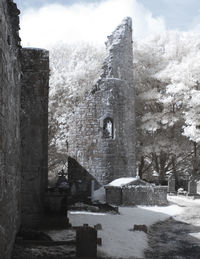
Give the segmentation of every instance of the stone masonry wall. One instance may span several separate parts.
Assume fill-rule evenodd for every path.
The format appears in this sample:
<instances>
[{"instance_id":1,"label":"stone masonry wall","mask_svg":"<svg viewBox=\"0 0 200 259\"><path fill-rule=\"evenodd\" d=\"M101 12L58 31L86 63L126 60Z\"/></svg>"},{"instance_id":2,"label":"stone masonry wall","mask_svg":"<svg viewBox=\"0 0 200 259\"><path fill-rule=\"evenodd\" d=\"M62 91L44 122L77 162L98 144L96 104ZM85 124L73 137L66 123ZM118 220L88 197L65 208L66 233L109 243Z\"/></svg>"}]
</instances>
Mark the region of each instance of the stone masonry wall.
<instances>
[{"instance_id":1,"label":"stone masonry wall","mask_svg":"<svg viewBox=\"0 0 200 259\"><path fill-rule=\"evenodd\" d=\"M112 35L108 37L107 47L108 51L108 55L104 62L103 71L100 79L94 87L83 103L78 106L69 123L70 127L69 132L68 146L70 155L102 184L106 184L117 178L129 176L135 176L135 98L133 76L132 27L131 18L126 18L118 28L114 31Z\"/></svg>"},{"instance_id":2,"label":"stone masonry wall","mask_svg":"<svg viewBox=\"0 0 200 259\"><path fill-rule=\"evenodd\" d=\"M49 55L48 51L40 49L31 49L22 49L22 72L23 74L22 79L21 102L21 132L22 154L22 226L27 227L33 227L37 226L42 218L44 205L44 193L47 185L48 171L48 99L49 77Z\"/></svg>"},{"instance_id":3,"label":"stone masonry wall","mask_svg":"<svg viewBox=\"0 0 200 259\"><path fill-rule=\"evenodd\" d=\"M139 185L136 185L132 186L126 186L121 188L117 187L106 187L106 202L110 204L128 206L142 205L151 206L165 206L168 204L167 197L167 186L155 186L149 185L145 186Z\"/></svg>"},{"instance_id":4,"label":"stone masonry wall","mask_svg":"<svg viewBox=\"0 0 200 259\"><path fill-rule=\"evenodd\" d=\"M167 197L167 186L130 186L123 188L122 189L122 204L126 206L138 205L157 206L165 206L168 204Z\"/></svg>"},{"instance_id":5,"label":"stone masonry wall","mask_svg":"<svg viewBox=\"0 0 200 259\"><path fill-rule=\"evenodd\" d=\"M20 121L19 117L20 113L20 69L19 60L20 40L18 35L19 25L19 11L14 3L10 0L0 0L0 259L6 259L10 258L14 242L16 233L18 231L20 223L20 144Z\"/></svg>"}]
</instances>

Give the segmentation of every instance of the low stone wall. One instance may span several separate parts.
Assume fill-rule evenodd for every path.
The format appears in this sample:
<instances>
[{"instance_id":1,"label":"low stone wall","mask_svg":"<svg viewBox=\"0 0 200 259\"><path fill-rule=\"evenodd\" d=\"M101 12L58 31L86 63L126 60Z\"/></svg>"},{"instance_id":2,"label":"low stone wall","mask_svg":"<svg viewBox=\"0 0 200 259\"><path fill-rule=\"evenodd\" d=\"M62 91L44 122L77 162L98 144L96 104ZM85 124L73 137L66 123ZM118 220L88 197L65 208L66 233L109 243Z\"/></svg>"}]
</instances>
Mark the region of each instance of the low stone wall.
<instances>
[{"instance_id":1,"label":"low stone wall","mask_svg":"<svg viewBox=\"0 0 200 259\"><path fill-rule=\"evenodd\" d=\"M122 189L117 187L108 187L110 188L106 188L106 201L108 204L121 205L122 203Z\"/></svg>"},{"instance_id":2,"label":"low stone wall","mask_svg":"<svg viewBox=\"0 0 200 259\"><path fill-rule=\"evenodd\" d=\"M122 204L125 205L152 205L150 206L156 205L160 206L167 205L167 187L163 186L129 186L131 187L126 187L122 189Z\"/></svg>"},{"instance_id":3,"label":"low stone wall","mask_svg":"<svg viewBox=\"0 0 200 259\"><path fill-rule=\"evenodd\" d=\"M118 205L132 206L135 205L144 205L153 206L155 205L159 206L163 206L168 204L167 197L167 186L153 186L147 185L149 186L129 186L121 188L115 187L107 187L106 190L106 202L111 204Z\"/></svg>"}]
</instances>

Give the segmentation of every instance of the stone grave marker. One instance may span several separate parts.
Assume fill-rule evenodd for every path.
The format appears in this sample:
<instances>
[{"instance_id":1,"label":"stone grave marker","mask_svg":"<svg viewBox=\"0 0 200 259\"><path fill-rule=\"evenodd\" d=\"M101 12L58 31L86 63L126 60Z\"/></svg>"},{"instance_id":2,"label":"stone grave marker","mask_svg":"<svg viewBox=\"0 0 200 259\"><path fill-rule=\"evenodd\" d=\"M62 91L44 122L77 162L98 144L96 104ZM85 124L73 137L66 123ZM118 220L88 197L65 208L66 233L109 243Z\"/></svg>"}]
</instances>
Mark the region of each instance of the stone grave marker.
<instances>
[{"instance_id":1,"label":"stone grave marker","mask_svg":"<svg viewBox=\"0 0 200 259\"><path fill-rule=\"evenodd\" d=\"M172 174L168 179L168 193L175 193L176 192L175 187L175 178Z\"/></svg>"},{"instance_id":2,"label":"stone grave marker","mask_svg":"<svg viewBox=\"0 0 200 259\"><path fill-rule=\"evenodd\" d=\"M76 232L76 255L77 257L94 258L97 256L97 230L94 228L90 227L86 224L84 224L82 228L81 226Z\"/></svg>"},{"instance_id":3,"label":"stone grave marker","mask_svg":"<svg viewBox=\"0 0 200 259\"><path fill-rule=\"evenodd\" d=\"M188 184L188 195L190 196L197 195L197 184L193 176L191 176Z\"/></svg>"}]
</instances>

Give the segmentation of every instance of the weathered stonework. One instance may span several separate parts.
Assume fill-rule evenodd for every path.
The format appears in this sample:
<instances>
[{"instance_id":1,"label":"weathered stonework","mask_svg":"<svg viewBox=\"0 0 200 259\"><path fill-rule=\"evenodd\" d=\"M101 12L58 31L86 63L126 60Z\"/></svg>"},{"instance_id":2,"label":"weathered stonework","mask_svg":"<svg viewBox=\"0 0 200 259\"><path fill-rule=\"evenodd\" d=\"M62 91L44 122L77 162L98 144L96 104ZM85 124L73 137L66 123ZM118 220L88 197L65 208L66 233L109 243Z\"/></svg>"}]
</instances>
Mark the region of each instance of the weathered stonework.
<instances>
[{"instance_id":1,"label":"weathered stonework","mask_svg":"<svg viewBox=\"0 0 200 259\"><path fill-rule=\"evenodd\" d=\"M0 3L0 259L6 259L10 258L13 244L15 240L15 236L20 224L20 184L21 186L20 177L20 69L19 58L20 42L18 34L19 26L19 11L14 3L10 0L1 0Z\"/></svg>"},{"instance_id":2,"label":"weathered stonework","mask_svg":"<svg viewBox=\"0 0 200 259\"><path fill-rule=\"evenodd\" d=\"M126 206L138 205L155 206L165 206L168 204L167 197L167 186L130 186L132 187L122 188L122 204Z\"/></svg>"},{"instance_id":3,"label":"weathered stonework","mask_svg":"<svg viewBox=\"0 0 200 259\"><path fill-rule=\"evenodd\" d=\"M191 176L189 181L188 184L188 196L193 196L197 195L197 183L193 176Z\"/></svg>"},{"instance_id":4,"label":"weathered stonework","mask_svg":"<svg viewBox=\"0 0 200 259\"><path fill-rule=\"evenodd\" d=\"M135 176L135 98L133 76L132 32L132 23L131 18L125 18L109 38L106 44L108 51L108 55L104 62L103 71L100 79L85 100L76 110L69 123L70 127L69 132L68 146L70 155L102 184L106 184L114 179L126 176Z\"/></svg>"},{"instance_id":5,"label":"weathered stonework","mask_svg":"<svg viewBox=\"0 0 200 259\"><path fill-rule=\"evenodd\" d=\"M173 193L171 194L176 193L175 187L176 183L175 177L172 175L171 175L168 180L168 193Z\"/></svg>"},{"instance_id":6,"label":"weathered stonework","mask_svg":"<svg viewBox=\"0 0 200 259\"><path fill-rule=\"evenodd\" d=\"M47 182L47 157L48 143L47 139L48 133L48 90L49 68L48 52L43 50L33 49L25 49L21 50L20 39L18 34L19 26L19 11L15 3L11 0L0 0L0 259L10 259L15 237L21 225L31 227L35 226L39 222L43 209L43 202L45 189Z\"/></svg>"},{"instance_id":7,"label":"weathered stonework","mask_svg":"<svg viewBox=\"0 0 200 259\"><path fill-rule=\"evenodd\" d=\"M22 154L22 227L34 227L39 224L43 214L44 202L44 193L47 186L48 170L48 99L49 77L49 55L48 51L40 49L22 49L21 57L22 63L22 78L21 101L21 132Z\"/></svg>"},{"instance_id":8,"label":"weathered stonework","mask_svg":"<svg viewBox=\"0 0 200 259\"><path fill-rule=\"evenodd\" d=\"M167 186L153 186L149 184L146 186L139 185L131 186L126 186L121 188L119 187L106 187L106 202L109 204L128 206L142 205L151 206L163 206L168 204L167 197Z\"/></svg>"}]
</instances>

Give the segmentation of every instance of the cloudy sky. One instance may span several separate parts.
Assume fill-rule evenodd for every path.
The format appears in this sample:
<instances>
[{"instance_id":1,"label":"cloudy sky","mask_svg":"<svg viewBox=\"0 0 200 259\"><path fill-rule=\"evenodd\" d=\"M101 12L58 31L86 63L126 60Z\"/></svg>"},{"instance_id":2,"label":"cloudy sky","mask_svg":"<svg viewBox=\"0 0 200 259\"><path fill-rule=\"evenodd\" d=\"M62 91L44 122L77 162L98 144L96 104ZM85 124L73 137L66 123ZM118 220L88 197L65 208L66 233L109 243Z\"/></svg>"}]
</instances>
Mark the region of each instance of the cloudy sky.
<instances>
[{"instance_id":1,"label":"cloudy sky","mask_svg":"<svg viewBox=\"0 0 200 259\"><path fill-rule=\"evenodd\" d=\"M79 0L15 0L21 12L21 36L23 46L43 47L47 48L53 44L65 42L69 43L79 41L90 41L101 44L106 40L106 36L110 34L125 16L131 16L133 20L133 35L137 40L156 33L160 33L166 30L192 30L200 32L200 0Z\"/></svg>"}]
</instances>

